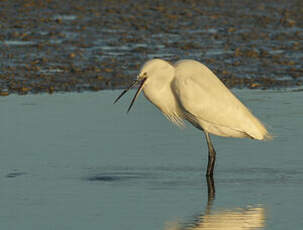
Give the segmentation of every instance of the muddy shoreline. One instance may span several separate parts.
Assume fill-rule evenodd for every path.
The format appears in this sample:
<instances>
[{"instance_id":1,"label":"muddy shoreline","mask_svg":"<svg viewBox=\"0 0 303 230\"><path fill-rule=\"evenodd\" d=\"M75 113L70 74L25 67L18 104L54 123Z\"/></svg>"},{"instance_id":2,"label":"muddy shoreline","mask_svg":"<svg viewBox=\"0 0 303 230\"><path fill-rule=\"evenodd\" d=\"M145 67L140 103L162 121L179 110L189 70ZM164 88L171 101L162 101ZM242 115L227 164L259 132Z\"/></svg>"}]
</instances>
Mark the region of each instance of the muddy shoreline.
<instances>
[{"instance_id":1,"label":"muddy shoreline","mask_svg":"<svg viewBox=\"0 0 303 230\"><path fill-rule=\"evenodd\" d=\"M201 61L214 71L228 87L243 87L264 89L282 87L301 86L303 82L303 2L299 0L283 1L244 1L240 0L230 1L137 1L133 0L117 1L99 1L95 0L65 1L54 0L46 1L7 1L0 1L0 95L4 96L13 93L21 94L47 92L84 91L123 88L132 81L140 67L146 60L157 57L172 61L185 58L191 58Z\"/></svg>"}]
</instances>

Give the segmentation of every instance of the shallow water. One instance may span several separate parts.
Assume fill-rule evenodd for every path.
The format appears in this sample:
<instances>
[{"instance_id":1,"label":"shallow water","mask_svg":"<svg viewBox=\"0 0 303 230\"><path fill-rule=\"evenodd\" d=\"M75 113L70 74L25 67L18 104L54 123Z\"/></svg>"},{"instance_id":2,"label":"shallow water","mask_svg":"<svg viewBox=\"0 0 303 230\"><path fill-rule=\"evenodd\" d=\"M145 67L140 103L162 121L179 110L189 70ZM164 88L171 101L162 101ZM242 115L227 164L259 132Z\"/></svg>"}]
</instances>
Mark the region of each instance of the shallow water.
<instances>
[{"instance_id":1,"label":"shallow water","mask_svg":"<svg viewBox=\"0 0 303 230\"><path fill-rule=\"evenodd\" d=\"M204 138L196 129L189 127L181 130L169 122L149 103L141 95L129 115L125 114L133 92L113 106L112 101L119 95L119 91L103 91L95 93L15 96L0 98L1 112L0 119L2 131L0 135L0 225L1 229L166 229L252 229L256 228L273 229L300 229L303 223L301 216L303 183L303 156L302 152L303 120L303 91L259 91L239 90L235 92L269 128L276 138L270 142L263 142L215 137L213 139L218 155L214 181L216 191L215 198L208 197L207 184L204 175L207 159L207 147Z\"/></svg>"}]
</instances>

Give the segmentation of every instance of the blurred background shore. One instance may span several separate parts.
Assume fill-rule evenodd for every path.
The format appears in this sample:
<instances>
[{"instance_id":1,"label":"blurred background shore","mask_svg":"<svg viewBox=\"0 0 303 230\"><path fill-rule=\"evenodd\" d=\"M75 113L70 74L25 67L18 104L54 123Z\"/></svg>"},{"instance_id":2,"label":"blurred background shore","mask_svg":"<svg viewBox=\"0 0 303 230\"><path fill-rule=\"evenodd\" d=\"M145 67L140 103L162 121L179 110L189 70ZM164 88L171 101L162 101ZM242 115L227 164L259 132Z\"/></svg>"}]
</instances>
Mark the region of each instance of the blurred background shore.
<instances>
[{"instance_id":1,"label":"blurred background shore","mask_svg":"<svg viewBox=\"0 0 303 230\"><path fill-rule=\"evenodd\" d=\"M0 8L0 95L4 96L14 93L22 94L46 92L80 91L122 88L135 78L142 63L149 59L157 57L173 62L179 59L189 58L201 61L214 71L228 87L243 87L264 89L281 87L300 86L303 82L303 42L303 1L296 0L245 1L241 0L227 1L187 1L175 0L153 1L117 0L107 1L89 0L67 1L51 0L29 0L19 1L1 0Z\"/></svg>"}]
</instances>

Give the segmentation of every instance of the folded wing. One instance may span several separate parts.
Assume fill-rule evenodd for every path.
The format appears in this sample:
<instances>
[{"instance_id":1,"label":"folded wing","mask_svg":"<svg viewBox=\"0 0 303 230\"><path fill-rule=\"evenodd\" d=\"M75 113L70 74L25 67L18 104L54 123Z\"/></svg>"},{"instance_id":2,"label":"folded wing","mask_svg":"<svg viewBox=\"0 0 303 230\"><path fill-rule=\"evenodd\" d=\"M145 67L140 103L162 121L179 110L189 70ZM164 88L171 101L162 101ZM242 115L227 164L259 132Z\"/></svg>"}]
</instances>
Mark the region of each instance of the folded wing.
<instances>
[{"instance_id":1,"label":"folded wing","mask_svg":"<svg viewBox=\"0 0 303 230\"><path fill-rule=\"evenodd\" d=\"M183 60L175 63L175 77L171 85L173 91L177 100L184 111L184 117L195 126L215 135L231 137L248 137L261 140L271 138L264 126L233 94L205 65L193 60Z\"/></svg>"}]
</instances>

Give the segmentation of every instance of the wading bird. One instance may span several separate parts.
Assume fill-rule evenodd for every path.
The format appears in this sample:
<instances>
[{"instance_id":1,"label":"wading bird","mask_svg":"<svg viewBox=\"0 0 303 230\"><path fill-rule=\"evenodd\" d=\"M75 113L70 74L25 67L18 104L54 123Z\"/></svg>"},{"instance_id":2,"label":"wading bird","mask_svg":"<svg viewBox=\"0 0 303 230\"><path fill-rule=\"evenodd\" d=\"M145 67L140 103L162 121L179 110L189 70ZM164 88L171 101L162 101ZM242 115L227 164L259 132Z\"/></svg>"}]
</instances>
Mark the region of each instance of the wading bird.
<instances>
[{"instance_id":1,"label":"wading bird","mask_svg":"<svg viewBox=\"0 0 303 230\"><path fill-rule=\"evenodd\" d=\"M198 129L204 132L208 147L208 163L206 176L213 176L216 153L209 135L210 134L226 137L243 138L245 137L258 140L271 139L270 135L264 126L234 95L216 76L213 72L200 62L192 60L181 60L173 64L160 59L153 59L146 62L141 69L139 74L134 82L120 94L114 102L115 103L130 89L139 83L139 87L128 109L128 113L142 89L146 98L153 104L172 122L180 126L184 125L185 119Z\"/></svg>"}]
</instances>

